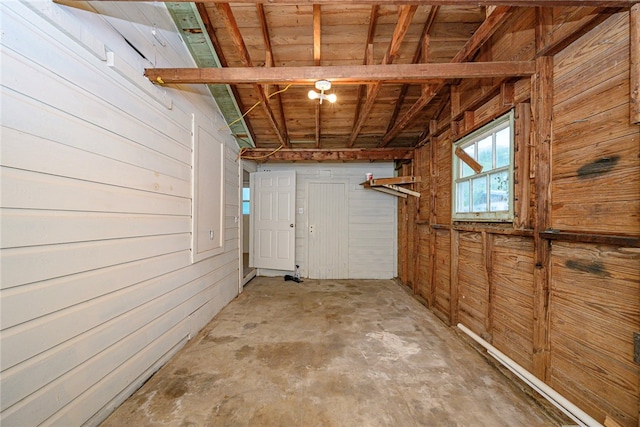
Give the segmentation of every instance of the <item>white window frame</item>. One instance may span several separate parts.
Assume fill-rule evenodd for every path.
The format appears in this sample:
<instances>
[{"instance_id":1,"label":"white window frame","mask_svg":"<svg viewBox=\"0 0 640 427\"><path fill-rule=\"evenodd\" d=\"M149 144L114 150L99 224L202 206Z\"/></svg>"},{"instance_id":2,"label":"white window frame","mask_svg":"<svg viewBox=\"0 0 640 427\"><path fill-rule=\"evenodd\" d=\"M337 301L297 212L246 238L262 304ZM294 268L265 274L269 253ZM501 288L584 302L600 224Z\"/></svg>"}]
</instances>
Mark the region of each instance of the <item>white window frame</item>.
<instances>
[{"instance_id":1,"label":"white window frame","mask_svg":"<svg viewBox=\"0 0 640 427\"><path fill-rule=\"evenodd\" d=\"M514 139L515 127L514 110L496 119L479 129L455 142L452 146L452 215L453 221L503 222L511 222L514 218ZM473 192L471 188L473 179L486 176L500 171L508 171L509 210L500 211L458 212L458 184L462 182L469 182L470 199L469 204L471 211L473 207ZM484 139L489 135L493 135L492 144L493 169L486 170L464 177L460 177L463 163L462 159L455 154L457 148L463 149ZM495 134L507 127L510 127L510 157L508 166L495 168ZM487 209L491 209L490 182L487 190ZM477 149L475 149L473 158L477 161Z\"/></svg>"}]
</instances>

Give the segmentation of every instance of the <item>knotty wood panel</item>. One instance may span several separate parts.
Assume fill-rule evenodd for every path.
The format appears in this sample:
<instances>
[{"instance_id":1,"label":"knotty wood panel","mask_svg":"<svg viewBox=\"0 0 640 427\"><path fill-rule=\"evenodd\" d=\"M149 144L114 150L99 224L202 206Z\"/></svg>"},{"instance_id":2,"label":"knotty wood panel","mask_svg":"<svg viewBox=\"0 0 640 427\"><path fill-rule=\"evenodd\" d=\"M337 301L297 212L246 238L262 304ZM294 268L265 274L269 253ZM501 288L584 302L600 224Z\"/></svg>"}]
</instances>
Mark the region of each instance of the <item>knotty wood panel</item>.
<instances>
[{"instance_id":1,"label":"knotty wood panel","mask_svg":"<svg viewBox=\"0 0 640 427\"><path fill-rule=\"evenodd\" d=\"M449 224L451 221L451 172L451 141L448 134L444 134L435 140L437 148L437 170L436 185L437 189L436 208L436 222L439 224Z\"/></svg>"},{"instance_id":2,"label":"knotty wood panel","mask_svg":"<svg viewBox=\"0 0 640 427\"><path fill-rule=\"evenodd\" d=\"M554 242L551 253L552 266L551 281L551 386L602 423L607 414L623 426L636 426L638 422L638 409L640 368L633 360L633 333L640 330L640 253L632 249L595 245Z\"/></svg>"},{"instance_id":3,"label":"knotty wood panel","mask_svg":"<svg viewBox=\"0 0 640 427\"><path fill-rule=\"evenodd\" d=\"M489 295L489 282L487 272L485 268L485 255L483 250L482 233L461 232L459 236L458 279L458 316L460 322L479 335L485 334L487 331L485 325Z\"/></svg>"},{"instance_id":4,"label":"knotty wood panel","mask_svg":"<svg viewBox=\"0 0 640 427\"><path fill-rule=\"evenodd\" d=\"M417 227L417 231L416 236L419 241L417 257L417 266L415 274L416 293L423 297L427 302L431 297L431 288L429 280L430 256L430 239L433 238L430 228L427 224L419 224Z\"/></svg>"},{"instance_id":5,"label":"knotty wood panel","mask_svg":"<svg viewBox=\"0 0 640 427\"><path fill-rule=\"evenodd\" d=\"M493 253L493 302L494 306L492 335L493 339L493 345L526 369L532 372L533 334L533 272L534 268L532 239L513 236L501 236L497 235L494 240Z\"/></svg>"},{"instance_id":6,"label":"knotty wood panel","mask_svg":"<svg viewBox=\"0 0 640 427\"><path fill-rule=\"evenodd\" d=\"M435 230L431 237L436 239L435 268L435 298L433 306L434 311L442 318L448 319L450 310L450 233L446 230Z\"/></svg>"},{"instance_id":7,"label":"knotty wood panel","mask_svg":"<svg viewBox=\"0 0 640 427\"><path fill-rule=\"evenodd\" d=\"M612 16L557 55L554 64L554 115L556 119L554 124L552 206L551 227L575 231L636 235L640 235L640 157L638 153L639 128L630 124L628 103L629 85L629 62L628 13L619 13ZM581 66L589 61L589 68ZM581 81L579 86L570 81Z\"/></svg>"},{"instance_id":8,"label":"knotty wood panel","mask_svg":"<svg viewBox=\"0 0 640 427\"><path fill-rule=\"evenodd\" d=\"M522 8L513 13L509 20L492 38L491 53L493 60L500 61L525 60L530 60L534 58L535 52L534 34L535 24L535 8Z\"/></svg>"}]
</instances>

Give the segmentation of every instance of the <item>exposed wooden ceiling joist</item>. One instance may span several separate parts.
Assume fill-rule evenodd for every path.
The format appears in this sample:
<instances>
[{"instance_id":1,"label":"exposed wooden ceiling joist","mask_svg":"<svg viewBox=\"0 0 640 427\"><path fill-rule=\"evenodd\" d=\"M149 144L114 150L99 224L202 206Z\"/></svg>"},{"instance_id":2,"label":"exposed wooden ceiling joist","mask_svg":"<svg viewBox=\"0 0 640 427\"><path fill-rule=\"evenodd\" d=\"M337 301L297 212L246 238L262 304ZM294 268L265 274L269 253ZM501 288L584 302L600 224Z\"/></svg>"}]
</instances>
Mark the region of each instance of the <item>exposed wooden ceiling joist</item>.
<instances>
[{"instance_id":1,"label":"exposed wooden ceiling joist","mask_svg":"<svg viewBox=\"0 0 640 427\"><path fill-rule=\"evenodd\" d=\"M204 4L200 3L196 3L196 8L205 28L204 29L207 33L219 62L222 67L228 67L227 61L216 34L215 29L210 20ZM229 85L236 103L240 111L245 111L238 89L236 85ZM247 131L251 137L251 140L255 143L257 139L250 120L249 117L244 117L244 121Z\"/></svg>"},{"instance_id":2,"label":"exposed wooden ceiling joist","mask_svg":"<svg viewBox=\"0 0 640 427\"><path fill-rule=\"evenodd\" d=\"M229 4L227 3L216 3L216 7L222 19L224 24L228 31L240 57L242 64L249 69L253 69L253 64L239 28ZM277 138L282 145L289 146L289 141L280 127L270 106L269 99L263 87L254 82L254 87L260 101L260 103Z\"/></svg>"},{"instance_id":3,"label":"exposed wooden ceiling joist","mask_svg":"<svg viewBox=\"0 0 640 427\"><path fill-rule=\"evenodd\" d=\"M265 62L265 66L270 67L274 66L273 52L271 44L271 39L263 4L256 4L257 10L262 32L266 55ZM282 126L282 133L285 141L290 141L288 134L284 109L284 104L281 95L281 90L279 85L274 85L276 101L277 102L280 114L280 118ZM268 88L265 88L265 92L268 92Z\"/></svg>"},{"instance_id":4,"label":"exposed wooden ceiling joist","mask_svg":"<svg viewBox=\"0 0 640 427\"><path fill-rule=\"evenodd\" d=\"M487 41L506 21L512 12L513 8L506 6L497 6L476 31L453 59L449 65L463 65L468 63L464 62L470 60ZM403 130L414 118L436 95L445 85L445 82L431 86L430 90L423 89L422 95L418 100L400 120L384 135L381 146L385 146ZM504 73L502 77L507 76Z\"/></svg>"},{"instance_id":5,"label":"exposed wooden ceiling joist","mask_svg":"<svg viewBox=\"0 0 640 427\"><path fill-rule=\"evenodd\" d=\"M230 67L226 68L145 68L145 76L154 82L168 84L242 84L240 83L310 85L321 79L328 79L334 84L348 84L353 85L377 82L414 83L431 83L449 79L529 76L533 74L535 66L534 61L506 61L502 62L446 63L376 65L364 66L344 66L253 68Z\"/></svg>"},{"instance_id":6,"label":"exposed wooden ceiling joist","mask_svg":"<svg viewBox=\"0 0 640 427\"><path fill-rule=\"evenodd\" d=\"M338 4L345 5L353 4L382 5L446 5L469 6L506 6L529 7L558 7L562 6L585 7L631 7L632 5L640 3L640 0L409 0L301 0L234 0L233 3L244 4L251 4L292 5L334 5ZM228 3L228 0L198 0L202 3ZM193 0L146 0L157 2L193 2ZM132 1L139 2L142 0L93 0L96 1L116 1L125 2ZM67 1L86 1L84 0L64 0Z\"/></svg>"},{"instance_id":7,"label":"exposed wooden ceiling joist","mask_svg":"<svg viewBox=\"0 0 640 427\"><path fill-rule=\"evenodd\" d=\"M277 150L262 148L248 149L241 154L241 159L255 160L264 162L269 161L383 161L406 160L414 159L414 148L387 148L381 149L377 148L367 149L349 148L337 149L283 149Z\"/></svg>"},{"instance_id":8,"label":"exposed wooden ceiling joist","mask_svg":"<svg viewBox=\"0 0 640 427\"><path fill-rule=\"evenodd\" d=\"M418 43L412 59L412 63L420 63L418 62L426 63L428 58L428 43L429 35L431 31L440 6L433 6L430 11L427 19L425 23ZM393 112L387 127L387 133L394 127L401 108L404 102L407 92L409 88L409 84L405 83L403 85L399 95ZM382 146L382 141L379 145Z\"/></svg>"},{"instance_id":9,"label":"exposed wooden ceiling joist","mask_svg":"<svg viewBox=\"0 0 640 427\"><path fill-rule=\"evenodd\" d=\"M378 17L379 5L373 5L371 8L366 41L365 48L363 65L373 65L373 44ZM367 86L363 85L359 85L356 97L356 105L353 123L356 123L360 115L362 108L362 100Z\"/></svg>"},{"instance_id":10,"label":"exposed wooden ceiling joist","mask_svg":"<svg viewBox=\"0 0 640 427\"><path fill-rule=\"evenodd\" d=\"M398 12L398 18L395 29L384 57L383 56L382 65L387 65L392 63L396 56L413 17L417 9L417 6L400 6ZM365 122L369 116L381 87L381 82L378 81L369 88L366 101L360 112L358 117L354 124L351 135L348 142L348 146L352 147Z\"/></svg>"}]
</instances>

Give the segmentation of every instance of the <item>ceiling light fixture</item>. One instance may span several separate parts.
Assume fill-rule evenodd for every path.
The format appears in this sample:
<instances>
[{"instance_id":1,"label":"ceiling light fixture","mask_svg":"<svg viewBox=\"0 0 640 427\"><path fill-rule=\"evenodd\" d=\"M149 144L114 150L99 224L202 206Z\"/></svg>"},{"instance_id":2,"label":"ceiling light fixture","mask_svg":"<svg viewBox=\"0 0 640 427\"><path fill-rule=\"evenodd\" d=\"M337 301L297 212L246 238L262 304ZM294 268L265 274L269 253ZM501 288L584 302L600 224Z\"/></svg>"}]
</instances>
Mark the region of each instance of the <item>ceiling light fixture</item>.
<instances>
[{"instance_id":1,"label":"ceiling light fixture","mask_svg":"<svg viewBox=\"0 0 640 427\"><path fill-rule=\"evenodd\" d=\"M337 98L336 94L325 94L325 91L328 91L331 87L331 82L327 80L320 80L315 83L315 88L321 92L319 93L311 89L308 93L308 97L312 100L319 99L321 105L324 99L332 103L336 102Z\"/></svg>"}]
</instances>

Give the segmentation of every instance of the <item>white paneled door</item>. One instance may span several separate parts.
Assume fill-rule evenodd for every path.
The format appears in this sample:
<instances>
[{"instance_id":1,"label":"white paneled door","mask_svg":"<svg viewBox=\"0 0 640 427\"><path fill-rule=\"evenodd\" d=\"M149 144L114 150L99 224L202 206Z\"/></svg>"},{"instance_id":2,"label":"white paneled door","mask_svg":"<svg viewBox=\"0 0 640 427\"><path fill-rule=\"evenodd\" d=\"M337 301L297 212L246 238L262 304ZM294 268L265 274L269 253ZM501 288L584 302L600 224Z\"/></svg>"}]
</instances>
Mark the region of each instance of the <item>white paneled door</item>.
<instances>
[{"instance_id":1,"label":"white paneled door","mask_svg":"<svg viewBox=\"0 0 640 427\"><path fill-rule=\"evenodd\" d=\"M251 222L253 226L250 232L250 266L258 268L293 271L295 270L295 184L296 178L295 171L275 171L271 172L256 172L250 174L250 182L252 198L251 209Z\"/></svg>"},{"instance_id":2,"label":"white paneled door","mask_svg":"<svg viewBox=\"0 0 640 427\"><path fill-rule=\"evenodd\" d=\"M348 235L347 224L348 220L346 189L346 183L319 183L309 182L308 187L308 219L309 223L308 234L308 256L309 278L318 279L343 279L348 278L348 261L347 257Z\"/></svg>"}]
</instances>

